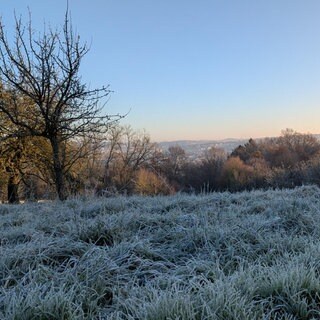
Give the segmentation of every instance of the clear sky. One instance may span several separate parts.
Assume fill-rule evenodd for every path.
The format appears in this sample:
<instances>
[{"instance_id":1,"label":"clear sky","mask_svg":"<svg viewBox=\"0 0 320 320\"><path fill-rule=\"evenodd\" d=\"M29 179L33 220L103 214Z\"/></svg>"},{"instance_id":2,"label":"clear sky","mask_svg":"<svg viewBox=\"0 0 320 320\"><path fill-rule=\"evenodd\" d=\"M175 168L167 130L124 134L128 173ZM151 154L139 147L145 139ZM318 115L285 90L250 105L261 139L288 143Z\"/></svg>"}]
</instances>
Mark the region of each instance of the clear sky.
<instances>
[{"instance_id":1,"label":"clear sky","mask_svg":"<svg viewBox=\"0 0 320 320\"><path fill-rule=\"evenodd\" d=\"M120 0L69 0L73 23L82 39L91 43L91 49L84 61L82 71L83 79L93 87L109 84L113 92L106 109L111 113L130 113L123 122L137 129L146 129L153 140L247 138L279 135L282 129L291 128L299 132L320 133L320 0ZM34 29L43 29L44 20L54 26L62 24L67 0L1 0L0 5L1 15L8 30L13 26L13 11L27 19L29 6L32 13Z\"/></svg>"}]
</instances>

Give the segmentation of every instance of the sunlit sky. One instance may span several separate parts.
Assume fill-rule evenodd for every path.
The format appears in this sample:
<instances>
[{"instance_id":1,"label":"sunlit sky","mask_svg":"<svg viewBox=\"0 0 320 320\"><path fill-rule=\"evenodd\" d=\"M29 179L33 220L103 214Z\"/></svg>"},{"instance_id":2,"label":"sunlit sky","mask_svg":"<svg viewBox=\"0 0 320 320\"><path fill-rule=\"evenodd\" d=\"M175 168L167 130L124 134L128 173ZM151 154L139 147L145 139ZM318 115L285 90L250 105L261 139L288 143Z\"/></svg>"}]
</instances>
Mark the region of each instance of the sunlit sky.
<instances>
[{"instance_id":1,"label":"sunlit sky","mask_svg":"<svg viewBox=\"0 0 320 320\"><path fill-rule=\"evenodd\" d=\"M145 129L154 141L189 139L212 139L262 137L279 135L282 129L291 128L299 132L320 133L320 0L312 0L127 0L69 0L73 24L83 40L91 44L91 49L83 63L81 72L83 80L95 87L109 84L114 92L106 106L108 113L130 113L121 123L131 125L137 129ZM1 0L0 5L2 18L8 31L12 29L14 11L26 21L28 17L28 6L32 14L33 28L43 30L44 20L53 26L62 25L67 0Z\"/></svg>"}]
</instances>

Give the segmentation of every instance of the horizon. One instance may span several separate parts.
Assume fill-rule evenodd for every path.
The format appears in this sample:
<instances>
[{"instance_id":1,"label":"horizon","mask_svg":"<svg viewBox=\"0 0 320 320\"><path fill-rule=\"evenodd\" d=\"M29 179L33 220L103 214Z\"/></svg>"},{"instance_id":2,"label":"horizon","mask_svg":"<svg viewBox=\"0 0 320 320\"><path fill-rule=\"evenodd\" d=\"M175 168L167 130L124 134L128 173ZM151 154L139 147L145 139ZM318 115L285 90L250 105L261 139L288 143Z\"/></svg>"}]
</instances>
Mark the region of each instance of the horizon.
<instances>
[{"instance_id":1,"label":"horizon","mask_svg":"<svg viewBox=\"0 0 320 320\"><path fill-rule=\"evenodd\" d=\"M260 4L252 0L223 2L205 0L200 3L192 0L171 2L167 0L150 4L148 0L124 1L97 0L93 4L83 0L68 0L73 25L82 39L90 44L91 49L83 62L81 73L84 81L97 88L109 84L113 92L106 105L106 113L129 114L120 124L129 124L136 129L145 129L153 141L192 140L220 140L232 137L239 139L278 136L284 128L292 128L298 132L319 133L320 102L320 21L318 17L320 2L315 0L306 2L285 0L280 3L275 0ZM28 21L28 6L31 12L33 27L37 32L43 30L44 22L52 27L61 26L67 6L67 0L58 0L53 3L36 0L22 0L18 3L6 2L2 4L1 13L8 35L12 35L14 9L17 16L21 15L24 22Z\"/></svg>"},{"instance_id":2,"label":"horizon","mask_svg":"<svg viewBox=\"0 0 320 320\"><path fill-rule=\"evenodd\" d=\"M210 142L214 141L218 142L227 141L231 140L229 141L235 140L233 141L242 140L247 140L249 141L250 139L257 140L261 140L271 138L276 138L282 135L281 134L280 132L278 135L271 136L245 137L238 137L240 138L234 137L230 137L219 139L200 139L196 140L192 139L187 139L169 140L155 141L153 142L160 143L165 143L184 142ZM296 132L295 130L296 133L301 134L309 134L315 136L320 136L320 133L300 132ZM151 138L153 141L152 137Z\"/></svg>"}]
</instances>

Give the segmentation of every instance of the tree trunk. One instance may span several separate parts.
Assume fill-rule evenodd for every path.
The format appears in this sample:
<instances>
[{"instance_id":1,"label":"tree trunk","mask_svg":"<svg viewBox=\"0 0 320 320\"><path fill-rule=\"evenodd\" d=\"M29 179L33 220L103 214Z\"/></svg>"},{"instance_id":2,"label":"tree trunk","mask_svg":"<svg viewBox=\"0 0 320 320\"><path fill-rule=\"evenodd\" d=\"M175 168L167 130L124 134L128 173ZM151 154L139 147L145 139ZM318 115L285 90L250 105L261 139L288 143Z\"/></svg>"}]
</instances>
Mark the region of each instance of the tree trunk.
<instances>
[{"instance_id":1,"label":"tree trunk","mask_svg":"<svg viewBox=\"0 0 320 320\"><path fill-rule=\"evenodd\" d=\"M49 140L51 141L50 142L52 147L53 155L53 160L54 178L56 190L59 200L63 201L67 199L67 192L66 188L64 172L63 165L61 159L61 153L59 140L55 137L54 137Z\"/></svg>"},{"instance_id":2,"label":"tree trunk","mask_svg":"<svg viewBox=\"0 0 320 320\"><path fill-rule=\"evenodd\" d=\"M19 203L19 197L18 190L20 179L19 180L19 175L12 173L9 176L7 187L7 191L8 203L13 204Z\"/></svg>"}]
</instances>

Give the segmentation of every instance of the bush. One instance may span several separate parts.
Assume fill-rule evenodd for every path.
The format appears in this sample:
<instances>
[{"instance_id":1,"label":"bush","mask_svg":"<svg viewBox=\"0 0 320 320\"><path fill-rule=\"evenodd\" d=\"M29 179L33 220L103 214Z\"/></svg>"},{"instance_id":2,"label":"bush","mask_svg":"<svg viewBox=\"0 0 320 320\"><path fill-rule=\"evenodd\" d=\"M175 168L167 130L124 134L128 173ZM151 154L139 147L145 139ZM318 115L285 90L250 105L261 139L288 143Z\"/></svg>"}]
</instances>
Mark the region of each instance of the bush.
<instances>
[{"instance_id":1,"label":"bush","mask_svg":"<svg viewBox=\"0 0 320 320\"><path fill-rule=\"evenodd\" d=\"M136 175L134 191L137 193L141 195L168 195L173 193L173 191L169 184L167 183L166 179L158 174L158 175L146 169L139 169Z\"/></svg>"},{"instance_id":2,"label":"bush","mask_svg":"<svg viewBox=\"0 0 320 320\"><path fill-rule=\"evenodd\" d=\"M238 191L245 188L249 187L253 176L254 171L252 167L246 164L238 157L230 157L225 163L222 172L222 178L221 182L223 186L231 191Z\"/></svg>"}]
</instances>

